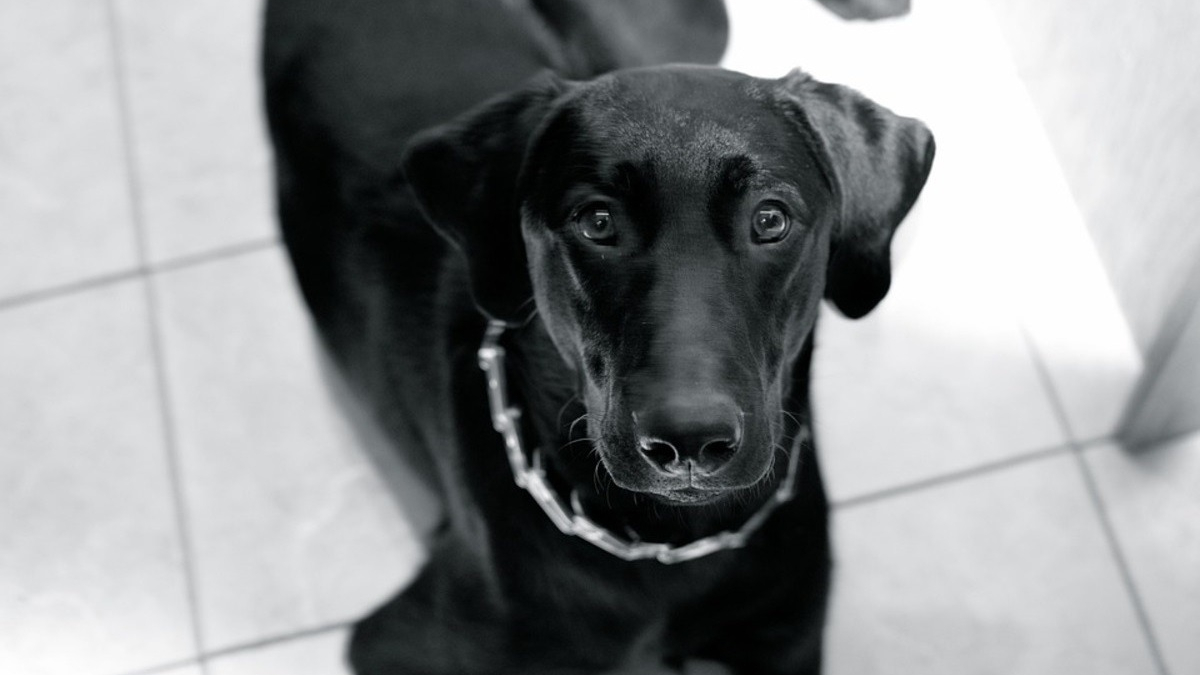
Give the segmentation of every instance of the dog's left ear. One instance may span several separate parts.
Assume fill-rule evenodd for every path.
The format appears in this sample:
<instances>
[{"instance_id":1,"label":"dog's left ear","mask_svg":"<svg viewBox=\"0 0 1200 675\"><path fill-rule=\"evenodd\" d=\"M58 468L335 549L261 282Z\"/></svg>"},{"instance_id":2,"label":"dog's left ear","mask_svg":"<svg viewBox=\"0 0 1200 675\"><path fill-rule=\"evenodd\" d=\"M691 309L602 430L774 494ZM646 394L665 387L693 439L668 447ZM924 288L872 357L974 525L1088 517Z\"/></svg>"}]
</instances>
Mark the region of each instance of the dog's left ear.
<instances>
[{"instance_id":1,"label":"dog's left ear","mask_svg":"<svg viewBox=\"0 0 1200 675\"><path fill-rule=\"evenodd\" d=\"M927 180L936 150L932 133L918 120L899 116L849 88L817 81L797 69L778 81L805 134L812 134L815 148L834 191L841 213L833 237L825 294L846 317L859 318L873 309L886 296L891 280L890 246L893 233L907 215Z\"/></svg>"},{"instance_id":2,"label":"dog's left ear","mask_svg":"<svg viewBox=\"0 0 1200 675\"><path fill-rule=\"evenodd\" d=\"M520 89L498 96L479 105L446 124L420 132L409 142L402 159L403 173L425 216L437 231L464 253L468 263L472 295L477 306L487 317L513 325L523 325L534 313L533 295L522 236L516 190L518 175L531 137L556 100L570 85L549 72L535 77Z\"/></svg>"}]
</instances>

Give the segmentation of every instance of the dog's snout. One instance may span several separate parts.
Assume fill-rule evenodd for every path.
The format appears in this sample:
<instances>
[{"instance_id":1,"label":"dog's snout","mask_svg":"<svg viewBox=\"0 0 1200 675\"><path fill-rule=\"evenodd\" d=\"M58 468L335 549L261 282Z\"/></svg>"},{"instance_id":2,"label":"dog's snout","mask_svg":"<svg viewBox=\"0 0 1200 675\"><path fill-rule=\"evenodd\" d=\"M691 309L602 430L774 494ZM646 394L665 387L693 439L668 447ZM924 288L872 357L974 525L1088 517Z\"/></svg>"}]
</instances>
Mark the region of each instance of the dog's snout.
<instances>
[{"instance_id":1,"label":"dog's snout","mask_svg":"<svg viewBox=\"0 0 1200 675\"><path fill-rule=\"evenodd\" d=\"M686 474L690 471L705 475L714 473L731 460L740 446L743 431L742 414L729 398L711 397L670 402L650 408L634 416L639 446L642 455L661 472L671 475Z\"/></svg>"}]
</instances>

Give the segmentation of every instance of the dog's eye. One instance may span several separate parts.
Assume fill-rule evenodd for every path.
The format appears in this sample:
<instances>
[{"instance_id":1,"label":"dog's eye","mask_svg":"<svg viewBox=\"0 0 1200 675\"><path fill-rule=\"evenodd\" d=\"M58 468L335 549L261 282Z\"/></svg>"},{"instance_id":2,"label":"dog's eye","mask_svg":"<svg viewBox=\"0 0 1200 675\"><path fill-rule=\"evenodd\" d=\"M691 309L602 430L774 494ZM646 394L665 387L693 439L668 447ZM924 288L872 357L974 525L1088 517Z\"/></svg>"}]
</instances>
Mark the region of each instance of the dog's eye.
<instances>
[{"instance_id":1,"label":"dog's eye","mask_svg":"<svg viewBox=\"0 0 1200 675\"><path fill-rule=\"evenodd\" d=\"M787 234L790 228L790 220L787 214L780 206L770 203L759 206L753 217L753 233L754 241L758 243L769 243L781 241Z\"/></svg>"},{"instance_id":2,"label":"dog's eye","mask_svg":"<svg viewBox=\"0 0 1200 675\"><path fill-rule=\"evenodd\" d=\"M614 243L616 236L616 227L612 216L609 210L602 206L590 206L579 212L575 218L575 225L578 231L583 237L596 243L607 244Z\"/></svg>"}]
</instances>

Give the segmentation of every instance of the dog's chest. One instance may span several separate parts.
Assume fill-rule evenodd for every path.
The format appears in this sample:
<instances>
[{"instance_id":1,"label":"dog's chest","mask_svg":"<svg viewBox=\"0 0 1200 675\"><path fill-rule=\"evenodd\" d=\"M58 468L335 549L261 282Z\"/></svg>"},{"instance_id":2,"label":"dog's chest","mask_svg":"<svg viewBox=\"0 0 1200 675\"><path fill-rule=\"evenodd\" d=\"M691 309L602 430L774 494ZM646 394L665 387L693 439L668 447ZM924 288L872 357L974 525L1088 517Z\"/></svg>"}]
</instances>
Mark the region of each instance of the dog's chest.
<instances>
[{"instance_id":1,"label":"dog's chest","mask_svg":"<svg viewBox=\"0 0 1200 675\"><path fill-rule=\"evenodd\" d=\"M616 668L614 672L627 673L660 673L665 654L666 621L662 617L650 622L637 634L625 653L620 666Z\"/></svg>"}]
</instances>

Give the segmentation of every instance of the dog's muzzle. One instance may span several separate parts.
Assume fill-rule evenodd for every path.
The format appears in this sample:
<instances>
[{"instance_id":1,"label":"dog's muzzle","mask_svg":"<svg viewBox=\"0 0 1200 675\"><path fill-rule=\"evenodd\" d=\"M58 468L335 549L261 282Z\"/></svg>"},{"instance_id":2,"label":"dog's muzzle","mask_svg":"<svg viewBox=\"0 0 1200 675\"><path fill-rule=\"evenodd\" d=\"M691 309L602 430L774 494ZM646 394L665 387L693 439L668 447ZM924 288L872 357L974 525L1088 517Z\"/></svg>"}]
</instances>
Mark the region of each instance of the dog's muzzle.
<instances>
[{"instance_id":1,"label":"dog's muzzle","mask_svg":"<svg viewBox=\"0 0 1200 675\"><path fill-rule=\"evenodd\" d=\"M720 551L741 548L777 507L790 500L794 494L795 477L799 466L800 445L809 439L809 428L805 425L799 429L789 460L787 474L774 494L737 531L725 531L678 546L623 538L596 523L584 514L577 492L570 493L569 506L547 481L540 450L535 448L527 459L519 427L520 410L509 403L505 366L505 349L498 344L506 326L500 322L490 322L478 352L479 365L487 375L489 405L494 429L502 435L516 485L529 493L558 529L564 534L578 537L615 556L627 561L653 559L663 564L671 564L693 560Z\"/></svg>"}]
</instances>

